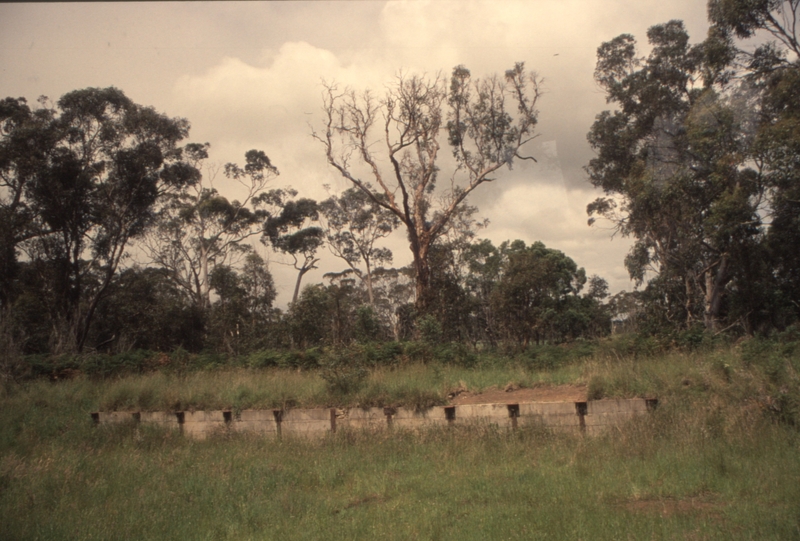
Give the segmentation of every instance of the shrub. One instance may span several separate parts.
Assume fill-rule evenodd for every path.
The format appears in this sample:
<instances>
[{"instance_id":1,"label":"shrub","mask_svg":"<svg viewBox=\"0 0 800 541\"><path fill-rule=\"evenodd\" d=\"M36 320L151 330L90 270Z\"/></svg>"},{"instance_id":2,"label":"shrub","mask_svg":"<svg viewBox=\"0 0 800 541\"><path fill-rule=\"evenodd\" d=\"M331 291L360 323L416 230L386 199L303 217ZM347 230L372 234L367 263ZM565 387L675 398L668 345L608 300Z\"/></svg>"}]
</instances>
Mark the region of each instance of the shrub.
<instances>
[{"instance_id":1,"label":"shrub","mask_svg":"<svg viewBox=\"0 0 800 541\"><path fill-rule=\"evenodd\" d=\"M596 352L601 355L617 358L632 358L651 357L665 350L659 340L654 336L641 333L627 333L614 335L607 339L601 340L598 345Z\"/></svg>"},{"instance_id":2,"label":"shrub","mask_svg":"<svg viewBox=\"0 0 800 541\"><path fill-rule=\"evenodd\" d=\"M601 377L596 375L592 376L588 384L587 394L588 400L599 400L604 398L606 391L605 389L606 385L606 381Z\"/></svg>"},{"instance_id":3,"label":"shrub","mask_svg":"<svg viewBox=\"0 0 800 541\"><path fill-rule=\"evenodd\" d=\"M706 343L712 340L712 338L706 331L704 326L700 325L694 325L691 328L677 332L673 338L672 342L679 347L691 351L698 349Z\"/></svg>"},{"instance_id":4,"label":"shrub","mask_svg":"<svg viewBox=\"0 0 800 541\"><path fill-rule=\"evenodd\" d=\"M570 356L575 359L577 359L589 357L595 354L597 347L596 341L594 341L579 339L569 345L570 351Z\"/></svg>"},{"instance_id":5,"label":"shrub","mask_svg":"<svg viewBox=\"0 0 800 541\"><path fill-rule=\"evenodd\" d=\"M741 347L741 360L747 366L759 367L775 385L784 385L797 383L798 370L800 366L800 342L793 340L794 336L790 335L779 335L773 338L755 337L743 343Z\"/></svg>"},{"instance_id":6,"label":"shrub","mask_svg":"<svg viewBox=\"0 0 800 541\"><path fill-rule=\"evenodd\" d=\"M333 350L326 354L320 366L320 376L326 382L328 389L332 394L345 395L357 392L361 389L368 375L368 371L361 364L357 359L340 350Z\"/></svg>"},{"instance_id":7,"label":"shrub","mask_svg":"<svg viewBox=\"0 0 800 541\"><path fill-rule=\"evenodd\" d=\"M107 354L92 354L80 356L80 370L90 376L99 377L104 378L123 374L144 373L157 367L155 362L157 355L151 351L138 349L113 355Z\"/></svg>"},{"instance_id":8,"label":"shrub","mask_svg":"<svg viewBox=\"0 0 800 541\"><path fill-rule=\"evenodd\" d=\"M564 365L569 359L569 352L567 348L562 346L546 345L531 346L527 351L522 354L522 361L526 368L533 371L550 370L556 369Z\"/></svg>"},{"instance_id":9,"label":"shrub","mask_svg":"<svg viewBox=\"0 0 800 541\"><path fill-rule=\"evenodd\" d=\"M195 356L193 363L193 366L198 369L214 370L223 367L227 364L227 359L226 355L216 352L205 352Z\"/></svg>"},{"instance_id":10,"label":"shrub","mask_svg":"<svg viewBox=\"0 0 800 541\"><path fill-rule=\"evenodd\" d=\"M392 341L383 343L371 342L363 345L360 349L360 353L363 357L365 363L371 366L396 366L404 353L404 349L401 343Z\"/></svg>"},{"instance_id":11,"label":"shrub","mask_svg":"<svg viewBox=\"0 0 800 541\"><path fill-rule=\"evenodd\" d=\"M432 352L433 348L431 344L421 341L412 341L406 343L404 349L405 354L410 361L419 362L427 362L432 356Z\"/></svg>"},{"instance_id":12,"label":"shrub","mask_svg":"<svg viewBox=\"0 0 800 541\"><path fill-rule=\"evenodd\" d=\"M356 310L355 333L356 339L360 342L365 342L378 339L381 333L381 327L380 322L373 308L368 305L362 305Z\"/></svg>"},{"instance_id":13,"label":"shrub","mask_svg":"<svg viewBox=\"0 0 800 541\"><path fill-rule=\"evenodd\" d=\"M260 369L279 366L281 362L281 354L273 350L263 350L251 353L245 360L245 365L250 368Z\"/></svg>"},{"instance_id":14,"label":"shrub","mask_svg":"<svg viewBox=\"0 0 800 541\"><path fill-rule=\"evenodd\" d=\"M477 361L477 357L466 345L459 343L444 343L432 348L432 358L436 361L445 364L467 368L475 367Z\"/></svg>"},{"instance_id":15,"label":"shrub","mask_svg":"<svg viewBox=\"0 0 800 541\"><path fill-rule=\"evenodd\" d=\"M291 350L285 353L280 357L279 366L283 368L288 368L311 369L319 367L322 356L322 349L318 347L314 347L304 350Z\"/></svg>"},{"instance_id":16,"label":"shrub","mask_svg":"<svg viewBox=\"0 0 800 541\"><path fill-rule=\"evenodd\" d=\"M179 347L171 352L170 357L170 366L179 371L183 371L190 368L193 359L195 355L189 352L182 347Z\"/></svg>"},{"instance_id":17,"label":"shrub","mask_svg":"<svg viewBox=\"0 0 800 541\"><path fill-rule=\"evenodd\" d=\"M779 392L772 402L770 410L778 421L793 427L800 428L800 389L795 388L790 390L785 389Z\"/></svg>"},{"instance_id":18,"label":"shrub","mask_svg":"<svg viewBox=\"0 0 800 541\"><path fill-rule=\"evenodd\" d=\"M432 344L436 344L441 342L443 332L441 324L435 316L429 314L421 317L416 320L417 329L420 340Z\"/></svg>"},{"instance_id":19,"label":"shrub","mask_svg":"<svg viewBox=\"0 0 800 541\"><path fill-rule=\"evenodd\" d=\"M24 341L17 334L8 317L0 316L0 353L0 382L4 382L16 379L23 375L25 369L23 351Z\"/></svg>"}]
</instances>

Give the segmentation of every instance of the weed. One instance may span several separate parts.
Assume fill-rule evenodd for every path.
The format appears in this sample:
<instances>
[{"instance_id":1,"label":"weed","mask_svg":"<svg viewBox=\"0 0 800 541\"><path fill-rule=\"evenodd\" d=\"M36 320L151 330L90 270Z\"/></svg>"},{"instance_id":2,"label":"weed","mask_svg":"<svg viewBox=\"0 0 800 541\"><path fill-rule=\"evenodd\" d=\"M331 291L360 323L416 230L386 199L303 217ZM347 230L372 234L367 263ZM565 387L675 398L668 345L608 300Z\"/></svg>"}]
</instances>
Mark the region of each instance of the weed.
<instances>
[{"instance_id":1,"label":"weed","mask_svg":"<svg viewBox=\"0 0 800 541\"><path fill-rule=\"evenodd\" d=\"M425 315L420 317L416 321L416 328L421 341L431 344L437 344L441 342L443 334L442 325L434 315Z\"/></svg>"},{"instance_id":2,"label":"weed","mask_svg":"<svg viewBox=\"0 0 800 541\"><path fill-rule=\"evenodd\" d=\"M361 364L358 359L354 359L345 353L339 350L329 351L320 365L320 376L326 383L329 391L335 395L348 395L356 392L361 389L368 374L368 371Z\"/></svg>"},{"instance_id":3,"label":"weed","mask_svg":"<svg viewBox=\"0 0 800 541\"><path fill-rule=\"evenodd\" d=\"M599 400L605 397L605 388L606 384L604 379L602 377L595 375L589 380L587 392L587 398L590 400Z\"/></svg>"},{"instance_id":4,"label":"weed","mask_svg":"<svg viewBox=\"0 0 800 541\"><path fill-rule=\"evenodd\" d=\"M706 352L680 350L664 355L615 357L600 353L581 360L568 356L558 367L541 373L496 355L471 367L439 362L371 366L356 391L334 396L318 370L233 368L228 360L222 369L129 374L103 380L81 376L16 383L0 398L0 506L4 539L104 538L109 539L511 539L676 539L796 539L800 501L800 436L790 343L772 338L745 362L739 350ZM340 432L322 441L276 440L241 433L192 442L176 431L132 424L94 428L87 413L110 406L167 409L167 405L252 408L273 406L342 404L429 406L446 400L445 392L461 383L472 391L514 380L527 384L589 381L590 393L601 388L605 397L655 393L661 399L657 410L599 437L584 437L531 428L508 431L486 425L443 428L425 431ZM348 352L323 352L320 362L350 366ZM785 361L779 386L765 368L773 357ZM773 398L766 417L758 405L766 392Z\"/></svg>"},{"instance_id":5,"label":"weed","mask_svg":"<svg viewBox=\"0 0 800 541\"><path fill-rule=\"evenodd\" d=\"M733 374L733 369L731 365L727 362L721 359L716 359L711 362L711 367L712 371L724 379L725 382L730 383L732 382Z\"/></svg>"},{"instance_id":6,"label":"weed","mask_svg":"<svg viewBox=\"0 0 800 541\"><path fill-rule=\"evenodd\" d=\"M250 354L245 361L245 365L254 369L261 369L280 366L281 360L281 356L277 351L271 350L262 350Z\"/></svg>"}]
</instances>

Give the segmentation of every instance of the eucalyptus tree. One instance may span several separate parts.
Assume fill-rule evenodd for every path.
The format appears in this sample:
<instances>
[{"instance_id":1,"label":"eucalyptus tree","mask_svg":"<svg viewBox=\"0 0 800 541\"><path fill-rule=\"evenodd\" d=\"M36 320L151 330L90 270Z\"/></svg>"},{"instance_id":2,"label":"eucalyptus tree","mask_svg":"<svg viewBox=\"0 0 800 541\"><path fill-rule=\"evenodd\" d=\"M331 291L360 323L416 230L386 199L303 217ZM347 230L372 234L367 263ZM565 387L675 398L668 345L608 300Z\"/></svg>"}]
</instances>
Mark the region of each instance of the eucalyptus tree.
<instances>
[{"instance_id":1,"label":"eucalyptus tree","mask_svg":"<svg viewBox=\"0 0 800 541\"><path fill-rule=\"evenodd\" d=\"M323 222L325 237L328 247L334 255L346 262L348 266L366 285L370 305L375 306L375 297L373 289L373 271L377 266L391 265L393 254L388 248L376 246L376 242L392 233L400 223L397 216L378 204L363 191L357 188L350 188L339 196L333 195L319 204L320 215ZM363 262L364 270L359 267Z\"/></svg>"},{"instance_id":2,"label":"eucalyptus tree","mask_svg":"<svg viewBox=\"0 0 800 541\"><path fill-rule=\"evenodd\" d=\"M777 293L767 286L757 295L749 295L746 311L756 311L759 307L753 305L753 300L770 299L761 309L773 324L783 325L780 315L784 306L794 313L794 319L800 317L800 255L796 247L800 244L800 131L800 43L797 35L800 0L711 0L708 4L709 19L715 31L740 39L730 44L737 54L740 75L759 92L759 99L754 108L759 113L757 134L754 146L754 156L763 170L769 191L768 212L764 213L769 222L765 251L750 262L764 267L754 279L763 282L777 281ZM750 42L751 38L758 38L754 47Z\"/></svg>"},{"instance_id":3,"label":"eucalyptus tree","mask_svg":"<svg viewBox=\"0 0 800 541\"><path fill-rule=\"evenodd\" d=\"M332 298L331 291L322 284L315 284L304 287L301 294L290 305L285 318L287 322L292 345L300 349L323 345L332 343L332 336L335 330L335 319L333 315L335 311L335 299Z\"/></svg>"},{"instance_id":4,"label":"eucalyptus tree","mask_svg":"<svg viewBox=\"0 0 800 541\"><path fill-rule=\"evenodd\" d=\"M241 257L253 249L245 240L261 233L263 223L268 213L260 207L260 197L269 182L280 174L263 151L251 150L245 154L245 166L229 163L224 166L224 176L240 186L244 194L243 200L231 200L220 194L210 183L197 182L170 196L160 209L158 224L149 234L145 245L152 263L167 270L175 283L202 312L211 306L211 275L216 267L235 265ZM193 145L193 155L196 164L207 158L207 145Z\"/></svg>"},{"instance_id":5,"label":"eucalyptus tree","mask_svg":"<svg viewBox=\"0 0 800 541\"><path fill-rule=\"evenodd\" d=\"M273 278L263 257L255 253L251 253L246 256L239 275L240 284L245 294L247 311L255 318L263 321L270 319L273 315L272 307L277 294Z\"/></svg>"},{"instance_id":6,"label":"eucalyptus tree","mask_svg":"<svg viewBox=\"0 0 800 541\"><path fill-rule=\"evenodd\" d=\"M52 123L55 112L50 108L31 109L24 98L9 98L0 101L0 310L6 311L13 296L14 283L19 273L19 245L36 234L33 215L25 189L39 171L52 142Z\"/></svg>"},{"instance_id":7,"label":"eucalyptus tree","mask_svg":"<svg viewBox=\"0 0 800 541\"><path fill-rule=\"evenodd\" d=\"M52 313L52 347L54 351L82 350L99 302L105 295L132 240L141 237L153 223L156 204L164 197L198 181L199 173L187 157L187 149L178 145L188 136L189 124L185 119L170 118L150 108L136 104L115 88L89 88L66 93L53 106L43 97L41 110L29 111L23 100L4 100L3 105L3 138L0 162L3 186L2 219L11 226L3 242L3 265L14 274L14 264L19 250L23 250L46 284L41 294L46 296Z\"/></svg>"},{"instance_id":8,"label":"eucalyptus tree","mask_svg":"<svg viewBox=\"0 0 800 541\"><path fill-rule=\"evenodd\" d=\"M411 266L400 268L379 268L374 272L373 281L376 299L374 309L379 319L391 332L395 341L410 338L412 333L414 300L415 294L414 270Z\"/></svg>"},{"instance_id":9,"label":"eucalyptus tree","mask_svg":"<svg viewBox=\"0 0 800 541\"><path fill-rule=\"evenodd\" d=\"M708 18L715 28L735 34L738 38L745 39L753 37L761 30L773 39L760 44L752 54L741 51L755 60L759 57L785 58L786 51L794 55L795 62L800 56L800 43L797 32L798 13L800 9L800 0L708 0Z\"/></svg>"},{"instance_id":10,"label":"eucalyptus tree","mask_svg":"<svg viewBox=\"0 0 800 541\"><path fill-rule=\"evenodd\" d=\"M585 271L561 251L550 249L539 241L528 246L521 240L502 243L498 250L503 259L501 274L491 294L491 301L496 320L505 335L526 346L532 341L538 343L549 338L560 340L569 335L571 330L565 323L565 316L586 282ZM494 273L491 255L488 260L490 273Z\"/></svg>"},{"instance_id":11,"label":"eucalyptus tree","mask_svg":"<svg viewBox=\"0 0 800 541\"><path fill-rule=\"evenodd\" d=\"M294 189L274 189L262 194L257 198L256 203L268 207L263 224L261 243L289 256L292 260L292 265L298 272L292 299L292 303L297 301L303 276L317 267L319 260L317 252L324 242L324 234L322 228L313 224L319 220L319 208L317 202L309 198L291 199L298 194Z\"/></svg>"},{"instance_id":12,"label":"eucalyptus tree","mask_svg":"<svg viewBox=\"0 0 800 541\"><path fill-rule=\"evenodd\" d=\"M95 349L119 352L140 349L167 352L179 347L192 352L200 351L204 346L205 323L203 315L192 305L188 303L185 294L176 286L165 269L153 267L133 267L122 270L113 280L106 295L98 306L96 321L92 327L90 342Z\"/></svg>"},{"instance_id":13,"label":"eucalyptus tree","mask_svg":"<svg viewBox=\"0 0 800 541\"><path fill-rule=\"evenodd\" d=\"M238 270L226 265L217 265L211 274L210 281L217 297L211 308L208 320L209 340L207 345L229 353L238 354L264 346L264 337L268 332L274 316L272 307L276 294L274 283L271 275L263 258L252 251L245 258L245 262Z\"/></svg>"},{"instance_id":14,"label":"eucalyptus tree","mask_svg":"<svg viewBox=\"0 0 800 541\"><path fill-rule=\"evenodd\" d=\"M470 244L465 253L466 269L465 289L473 300L475 324L473 332L474 340L485 341L494 346L500 337L500 330L492 299L493 292L502 275L505 258L503 253L487 239L481 239L480 241Z\"/></svg>"},{"instance_id":15,"label":"eucalyptus tree","mask_svg":"<svg viewBox=\"0 0 800 541\"><path fill-rule=\"evenodd\" d=\"M724 307L730 288L762 232L759 212L763 207L766 185L759 163L752 161L753 127L748 93L738 93L723 86L731 76L730 36L712 31L705 42L690 46L689 37L679 20L651 27L647 33L652 49L646 59L638 56L634 37L625 33L599 47L595 78L617 110L599 113L587 137L597 155L587 166L590 182L607 194L587 206L591 224L598 215L609 219L617 232L636 239L625 261L632 278L643 283L649 270L655 272L671 299L680 298L684 325L699 319L709 330L721 330Z\"/></svg>"},{"instance_id":16,"label":"eucalyptus tree","mask_svg":"<svg viewBox=\"0 0 800 541\"><path fill-rule=\"evenodd\" d=\"M424 312L429 302L431 273L429 258L431 248L469 195L480 185L496 180L500 168L512 165L515 159L534 159L522 154L522 147L533 138L538 114L539 82L535 74L526 71L522 63L518 63L501 78L473 79L466 67L458 66L453 70L449 85L444 77L400 76L381 99L368 90L360 94L351 89L341 89L335 84L327 84L324 95L325 122L323 131L314 133L314 137L322 143L329 165L381 207L394 214L406 228L416 273L416 301L419 311ZM439 187L441 167L439 157L444 133L454 158L453 170L447 176L447 187ZM374 144L381 141L382 151Z\"/></svg>"}]
</instances>

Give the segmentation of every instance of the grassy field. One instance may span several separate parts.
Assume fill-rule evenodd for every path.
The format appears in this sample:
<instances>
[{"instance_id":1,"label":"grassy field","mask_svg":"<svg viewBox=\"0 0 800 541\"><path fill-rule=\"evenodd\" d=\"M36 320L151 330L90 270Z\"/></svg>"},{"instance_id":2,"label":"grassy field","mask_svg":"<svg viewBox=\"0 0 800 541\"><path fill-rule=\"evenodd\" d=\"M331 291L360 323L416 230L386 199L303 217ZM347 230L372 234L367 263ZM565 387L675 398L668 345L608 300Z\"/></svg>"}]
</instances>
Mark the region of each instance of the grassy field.
<instances>
[{"instance_id":1,"label":"grassy field","mask_svg":"<svg viewBox=\"0 0 800 541\"><path fill-rule=\"evenodd\" d=\"M605 351L543 371L496 359L481 359L470 368L433 363L369 369L354 388L342 390L319 372L278 369L217 369L178 374L156 373L99 380L78 376L68 381L5 383L0 398L0 539L483 539L800 539L800 431L798 427L798 349L792 344L754 341L744 346L633 357ZM96 409L345 405L391 401L397 403L440 402L455 385L475 390L511 382L523 385L585 383L599 396L658 395L661 406L651 415L636 419L624 428L593 439L534 430L500 431L485 427L457 427L421 433L340 433L321 442L275 441L240 435L194 441L148 427L93 427L88 414Z\"/></svg>"}]
</instances>

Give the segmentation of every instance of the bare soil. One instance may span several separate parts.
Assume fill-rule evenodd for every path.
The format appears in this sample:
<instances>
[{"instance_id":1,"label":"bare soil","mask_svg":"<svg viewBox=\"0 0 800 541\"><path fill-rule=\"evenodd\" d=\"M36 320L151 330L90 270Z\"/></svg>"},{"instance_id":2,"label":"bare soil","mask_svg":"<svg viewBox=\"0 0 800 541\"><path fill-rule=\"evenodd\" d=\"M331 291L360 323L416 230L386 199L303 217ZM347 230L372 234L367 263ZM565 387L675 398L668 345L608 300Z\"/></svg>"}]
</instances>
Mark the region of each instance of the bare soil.
<instances>
[{"instance_id":1,"label":"bare soil","mask_svg":"<svg viewBox=\"0 0 800 541\"><path fill-rule=\"evenodd\" d=\"M533 402L581 402L587 400L587 386L581 385L539 386L532 388L520 388L516 386L510 385L503 389L492 387L488 388L479 393L462 390L456 390L450 398L450 404L455 405L496 403L513 404Z\"/></svg>"},{"instance_id":2,"label":"bare soil","mask_svg":"<svg viewBox=\"0 0 800 541\"><path fill-rule=\"evenodd\" d=\"M648 513L659 514L663 517L668 517L680 514L701 514L710 518L717 519L721 519L721 506L709 498L699 497L701 498L677 499L649 499L629 501L622 504L622 507L631 512L638 513Z\"/></svg>"}]
</instances>

